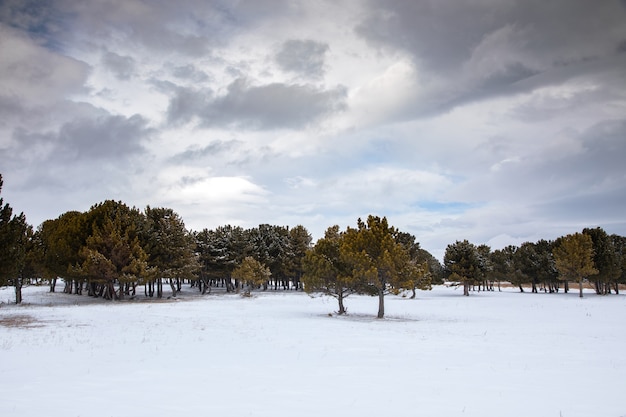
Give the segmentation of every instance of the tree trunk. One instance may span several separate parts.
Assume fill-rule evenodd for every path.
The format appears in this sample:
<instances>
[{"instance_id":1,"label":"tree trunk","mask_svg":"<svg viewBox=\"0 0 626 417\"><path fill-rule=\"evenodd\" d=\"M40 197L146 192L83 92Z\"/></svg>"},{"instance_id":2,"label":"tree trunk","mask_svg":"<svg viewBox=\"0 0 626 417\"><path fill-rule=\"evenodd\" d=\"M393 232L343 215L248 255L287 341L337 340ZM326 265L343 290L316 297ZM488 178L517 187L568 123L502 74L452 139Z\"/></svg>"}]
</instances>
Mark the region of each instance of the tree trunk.
<instances>
[{"instance_id":1,"label":"tree trunk","mask_svg":"<svg viewBox=\"0 0 626 417\"><path fill-rule=\"evenodd\" d=\"M56 277L52 279L51 278L50 285L50 292L53 293L55 292L55 290L57 278Z\"/></svg>"},{"instance_id":2,"label":"tree trunk","mask_svg":"<svg viewBox=\"0 0 626 417\"><path fill-rule=\"evenodd\" d=\"M569 283L566 279L566 281L564 281L564 292L567 294L569 291Z\"/></svg>"},{"instance_id":3,"label":"tree trunk","mask_svg":"<svg viewBox=\"0 0 626 417\"><path fill-rule=\"evenodd\" d=\"M19 277L15 279L15 290L16 300L16 304L21 304L22 300L22 278Z\"/></svg>"},{"instance_id":4,"label":"tree trunk","mask_svg":"<svg viewBox=\"0 0 626 417\"><path fill-rule=\"evenodd\" d=\"M170 286L172 291L172 297L175 298L177 294L177 289L175 284L174 279L170 278L169 281Z\"/></svg>"},{"instance_id":5,"label":"tree trunk","mask_svg":"<svg viewBox=\"0 0 626 417\"><path fill-rule=\"evenodd\" d=\"M469 296L469 291L470 283L468 281L464 281L464 296Z\"/></svg>"},{"instance_id":6,"label":"tree trunk","mask_svg":"<svg viewBox=\"0 0 626 417\"><path fill-rule=\"evenodd\" d=\"M582 298L583 298L583 280L581 277L579 280L579 297Z\"/></svg>"},{"instance_id":7,"label":"tree trunk","mask_svg":"<svg viewBox=\"0 0 626 417\"><path fill-rule=\"evenodd\" d=\"M346 310L343 302L344 296L341 292L339 295L338 293L338 299L339 309L338 314L341 315L346 313Z\"/></svg>"},{"instance_id":8,"label":"tree trunk","mask_svg":"<svg viewBox=\"0 0 626 417\"><path fill-rule=\"evenodd\" d=\"M384 289L380 289L379 292L379 307L378 311L377 318L381 319L384 318Z\"/></svg>"},{"instance_id":9,"label":"tree trunk","mask_svg":"<svg viewBox=\"0 0 626 417\"><path fill-rule=\"evenodd\" d=\"M163 290L162 279L160 276L158 279L157 277L156 284L157 298L162 298L163 294Z\"/></svg>"}]
</instances>

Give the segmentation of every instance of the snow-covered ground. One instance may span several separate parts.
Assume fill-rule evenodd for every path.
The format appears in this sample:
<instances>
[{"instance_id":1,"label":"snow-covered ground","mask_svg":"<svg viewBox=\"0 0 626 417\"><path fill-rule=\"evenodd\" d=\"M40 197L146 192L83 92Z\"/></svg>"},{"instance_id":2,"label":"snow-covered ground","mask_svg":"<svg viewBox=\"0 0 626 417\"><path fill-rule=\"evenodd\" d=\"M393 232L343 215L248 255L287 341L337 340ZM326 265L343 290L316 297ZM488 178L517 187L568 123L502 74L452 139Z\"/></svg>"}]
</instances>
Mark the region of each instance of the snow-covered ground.
<instances>
[{"instance_id":1,"label":"snow-covered ground","mask_svg":"<svg viewBox=\"0 0 626 417\"><path fill-rule=\"evenodd\" d=\"M376 320L377 298L351 296L346 300L349 316L328 315L337 309L335 299L311 298L300 292L259 292L252 298L221 294L198 296L183 292L179 300L107 302L86 297L47 293L47 287L31 287L24 289L24 306L9 305L13 295L10 288L0 291L0 416L152 416L343 416L423 416L626 417L626 295L600 297L590 293L583 300L574 294L520 294L511 288L501 293L475 293L463 298L461 291L443 287L419 293L416 300L391 296L386 299L387 319Z\"/></svg>"}]
</instances>

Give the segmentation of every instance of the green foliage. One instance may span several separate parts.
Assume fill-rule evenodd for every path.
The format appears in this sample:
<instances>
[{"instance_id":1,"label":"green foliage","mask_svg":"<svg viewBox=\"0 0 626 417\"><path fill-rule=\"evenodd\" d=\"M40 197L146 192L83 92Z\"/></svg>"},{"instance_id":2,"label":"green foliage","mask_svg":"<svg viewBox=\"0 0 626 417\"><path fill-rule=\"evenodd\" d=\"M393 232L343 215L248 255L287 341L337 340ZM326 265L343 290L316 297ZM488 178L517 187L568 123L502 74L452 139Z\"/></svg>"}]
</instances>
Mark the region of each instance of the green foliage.
<instances>
[{"instance_id":1,"label":"green foliage","mask_svg":"<svg viewBox=\"0 0 626 417\"><path fill-rule=\"evenodd\" d=\"M91 234L92 228L84 214L76 211L70 211L63 214L56 219L44 221L39 227L37 233L37 246L40 272L44 278L53 279L59 277L72 278L75 272L71 267L81 262L79 251L86 243L87 239Z\"/></svg>"},{"instance_id":2,"label":"green foliage","mask_svg":"<svg viewBox=\"0 0 626 417\"><path fill-rule=\"evenodd\" d=\"M448 245L444 257L444 264L449 275L448 280L455 282L461 282L464 286L464 295L469 296L469 286L473 284L479 277L479 267L480 267L477 249L473 244L466 240L462 241L457 241L453 244Z\"/></svg>"},{"instance_id":3,"label":"green foliage","mask_svg":"<svg viewBox=\"0 0 626 417\"><path fill-rule=\"evenodd\" d=\"M245 256L247 244L243 228L227 225L218 227L214 230L203 229L202 231L195 234L196 248L198 254L201 270L201 276L206 280L213 280L230 278L232 272L242 261ZM229 284L226 289L229 291L233 290Z\"/></svg>"},{"instance_id":4,"label":"green foliage","mask_svg":"<svg viewBox=\"0 0 626 417\"><path fill-rule=\"evenodd\" d=\"M124 294L123 283L134 283L147 277L150 273L147 260L148 256L140 244L136 224L137 212L120 203L106 202L104 204L93 209L96 213L91 212L93 228L92 233L87 239L85 245L80 249L79 254L81 262L73 268L76 274L88 280L92 289L94 284L103 286L103 297L111 299L121 298ZM120 283L119 293L115 291L114 284Z\"/></svg>"},{"instance_id":5,"label":"green foliage","mask_svg":"<svg viewBox=\"0 0 626 417\"><path fill-rule=\"evenodd\" d=\"M606 294L610 289L610 285L617 282L622 273L621 258L615 245L615 239L611 238L603 229L598 227L593 229L585 228L582 233L591 237L593 248L593 262L598 271L594 278L594 286L598 294Z\"/></svg>"},{"instance_id":6,"label":"green foliage","mask_svg":"<svg viewBox=\"0 0 626 417\"><path fill-rule=\"evenodd\" d=\"M27 257L27 249L32 237L32 228L27 224L25 215L21 213L18 215L13 215L13 211L9 204L4 204L3 198L0 198L0 286L11 285L15 287L16 299L17 304L21 303L21 288ZM3 184L2 177L0 174L0 192Z\"/></svg>"},{"instance_id":7,"label":"green foliage","mask_svg":"<svg viewBox=\"0 0 626 417\"><path fill-rule=\"evenodd\" d=\"M574 233L566 236L560 239L553 251L556 267L559 273L560 280L571 280L579 282L580 297L583 297L583 283L584 279L590 276L598 274L598 270L594 267L593 258L593 241L589 235L580 233Z\"/></svg>"},{"instance_id":8,"label":"green foliage","mask_svg":"<svg viewBox=\"0 0 626 417\"><path fill-rule=\"evenodd\" d=\"M340 248L340 257L347 265L351 275L359 282L361 291L371 294L377 294L379 298L378 318L384 318L384 296L390 292L396 292L414 284L422 272L416 265L411 263L411 258L407 249L397 241L398 235L398 230L388 224L387 218L369 215L366 224L359 218L356 229L348 228L344 234Z\"/></svg>"},{"instance_id":9,"label":"green foliage","mask_svg":"<svg viewBox=\"0 0 626 417\"><path fill-rule=\"evenodd\" d=\"M307 252L303 261L303 275L302 280L305 291L310 294L318 292L337 298L339 305L338 313L343 315L346 311L344 304L344 299L351 294L358 292L361 285L357 277L351 275L347 264L342 259L340 253L341 242L343 235L339 230L339 226L335 225L326 230L324 238L319 239L313 248Z\"/></svg>"},{"instance_id":10,"label":"green foliage","mask_svg":"<svg viewBox=\"0 0 626 417\"><path fill-rule=\"evenodd\" d=\"M265 285L269 279L271 275L270 269L252 257L246 256L238 267L233 270L232 274L233 278L241 280L243 282L247 283L249 291L264 285Z\"/></svg>"},{"instance_id":11,"label":"green foliage","mask_svg":"<svg viewBox=\"0 0 626 417\"><path fill-rule=\"evenodd\" d=\"M184 223L180 216L171 209L167 208L152 208L148 206L145 210L145 224L143 228L144 245L148 256L148 263L157 270L156 274L164 278L183 279L195 279L200 266L195 253L196 245L193 235L186 230Z\"/></svg>"}]
</instances>

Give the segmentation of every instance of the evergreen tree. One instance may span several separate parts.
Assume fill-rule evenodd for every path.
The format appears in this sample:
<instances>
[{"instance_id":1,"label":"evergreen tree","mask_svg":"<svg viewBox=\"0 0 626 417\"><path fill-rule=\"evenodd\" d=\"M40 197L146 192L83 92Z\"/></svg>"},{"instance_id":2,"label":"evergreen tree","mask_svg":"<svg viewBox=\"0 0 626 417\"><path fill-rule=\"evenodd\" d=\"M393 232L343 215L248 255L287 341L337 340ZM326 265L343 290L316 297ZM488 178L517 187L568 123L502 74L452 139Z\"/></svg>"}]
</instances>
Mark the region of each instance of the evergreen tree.
<instances>
[{"instance_id":1,"label":"evergreen tree","mask_svg":"<svg viewBox=\"0 0 626 417\"><path fill-rule=\"evenodd\" d=\"M117 208L110 213L114 217L106 217L94 224L92 233L85 245L79 252L83 262L74 269L89 280L89 295L97 295L109 299L120 299L127 295L132 285L133 293L136 284L146 278L150 272L147 262L148 257L141 246L135 225L130 219L132 211L120 204ZM115 290L115 284L119 284L119 291Z\"/></svg>"},{"instance_id":2,"label":"evergreen tree","mask_svg":"<svg viewBox=\"0 0 626 417\"><path fill-rule=\"evenodd\" d=\"M270 269L252 257L249 256L244 258L241 264L233 270L232 274L233 278L239 279L242 283L246 283L248 287L248 293L254 289L261 286L265 286L271 275Z\"/></svg>"},{"instance_id":3,"label":"evergreen tree","mask_svg":"<svg viewBox=\"0 0 626 417\"><path fill-rule=\"evenodd\" d=\"M601 227L595 228L585 228L582 233L591 237L593 248L593 257L594 265L598 272L594 278L594 286L597 294L607 294L611 292L611 285L616 282L622 273L621 260L617 252L614 241Z\"/></svg>"},{"instance_id":4,"label":"evergreen tree","mask_svg":"<svg viewBox=\"0 0 626 417\"><path fill-rule=\"evenodd\" d=\"M310 294L319 292L337 299L339 307L338 314L346 314L346 309L344 303L345 298L352 294L359 292L361 285L358 278L352 275L347 263L342 260L340 252L341 242L343 235L339 230L339 226L335 225L327 229L324 237L318 240L312 249L308 251L303 262L303 268L304 272L302 280L305 291Z\"/></svg>"},{"instance_id":5,"label":"evergreen tree","mask_svg":"<svg viewBox=\"0 0 626 417\"><path fill-rule=\"evenodd\" d=\"M270 269L274 282L274 287L276 290L280 282L284 288L287 288L287 277L290 267L290 261L293 257L291 250L289 238L289 231L287 227L262 224L258 228L249 229L246 233L249 245L246 252L246 256L251 256Z\"/></svg>"},{"instance_id":6,"label":"evergreen tree","mask_svg":"<svg viewBox=\"0 0 626 417\"><path fill-rule=\"evenodd\" d=\"M233 291L239 286L238 279L233 287L231 276L233 270L242 262L246 255L246 249L248 245L246 241L246 235L243 228L236 226L227 225L221 226L213 230L204 229L200 232L195 234L196 244L197 251L201 268L200 273L203 284L201 291L205 292L210 289L211 283L216 283L220 282L226 286L227 293Z\"/></svg>"},{"instance_id":7,"label":"evergreen tree","mask_svg":"<svg viewBox=\"0 0 626 417\"><path fill-rule=\"evenodd\" d=\"M195 241L193 235L187 231L181 217L170 208L152 208L148 206L145 210L144 243L148 257L148 264L155 269L157 276L157 298L162 297L162 278L167 278L174 298L181 289L182 281L186 279L191 280L197 279L197 273L200 267L196 254Z\"/></svg>"},{"instance_id":8,"label":"evergreen tree","mask_svg":"<svg viewBox=\"0 0 626 417\"><path fill-rule=\"evenodd\" d=\"M476 247L476 251L478 263L477 278L479 282L479 291L481 286L482 285L485 290L493 290L493 284L494 266L492 262L491 255L491 248L485 244L481 244Z\"/></svg>"},{"instance_id":9,"label":"evergreen tree","mask_svg":"<svg viewBox=\"0 0 626 417\"><path fill-rule=\"evenodd\" d=\"M305 256L311 247L312 238L306 227L299 225L289 230L289 242L291 258L289 262L290 275L292 276L293 284L296 290L300 288L300 283L303 273L303 264Z\"/></svg>"},{"instance_id":10,"label":"evergreen tree","mask_svg":"<svg viewBox=\"0 0 626 417\"><path fill-rule=\"evenodd\" d=\"M25 214L13 215L13 210L8 203L4 205L3 198L0 197L0 286L11 285L15 287L16 304L20 304L22 300L22 295L21 291L26 260L26 254L29 240L32 233L32 229L26 222ZM3 185L2 176L0 174L0 193Z\"/></svg>"},{"instance_id":11,"label":"evergreen tree","mask_svg":"<svg viewBox=\"0 0 626 417\"><path fill-rule=\"evenodd\" d=\"M406 283L415 280L418 272L415 266L411 265L409 253L397 240L398 230L388 225L387 218L369 215L366 223L359 218L356 229L348 228L344 234L340 248L340 256L348 265L352 276L365 284L362 291L374 295L378 295L379 305L377 317L382 319L385 313L384 302L385 295L391 292L397 293Z\"/></svg>"},{"instance_id":12,"label":"evergreen tree","mask_svg":"<svg viewBox=\"0 0 626 417\"><path fill-rule=\"evenodd\" d=\"M459 282L463 283L464 291L464 296L469 296L469 287L474 284L478 276L479 264L477 251L475 245L466 240L462 241L457 241L453 244L448 245L444 257L444 264L449 275L449 280L455 282Z\"/></svg>"},{"instance_id":13,"label":"evergreen tree","mask_svg":"<svg viewBox=\"0 0 626 417\"><path fill-rule=\"evenodd\" d=\"M618 260L621 272L619 276L615 280L614 287L616 294L619 294L619 284L626 284L626 237L621 236L613 234L611 236Z\"/></svg>"},{"instance_id":14,"label":"evergreen tree","mask_svg":"<svg viewBox=\"0 0 626 417\"><path fill-rule=\"evenodd\" d=\"M77 211L70 211L60 215L57 219L44 221L39 227L37 231L36 241L38 258L38 269L42 276L50 281L50 292L55 292L57 277L63 278L66 283L65 291L71 293L74 286L76 293L80 293L82 286L82 277L76 274L75 266L81 262L79 251L85 244L92 231L92 226L88 224L86 215ZM72 286L73 281L76 285Z\"/></svg>"},{"instance_id":15,"label":"evergreen tree","mask_svg":"<svg viewBox=\"0 0 626 417\"><path fill-rule=\"evenodd\" d=\"M582 233L574 233L566 236L560 239L553 251L556 267L562 280L573 280L579 282L579 296L583 298L583 282L586 278L597 274L598 270L594 267L593 260L593 243L590 236Z\"/></svg>"},{"instance_id":16,"label":"evergreen tree","mask_svg":"<svg viewBox=\"0 0 626 417\"><path fill-rule=\"evenodd\" d=\"M493 251L490 256L493 267L494 278L498 281L498 287L500 291L500 281L504 280L514 284L515 280L514 279L515 270L514 255L517 247L510 245L501 249ZM523 293L523 288L520 283L519 288Z\"/></svg>"},{"instance_id":17,"label":"evergreen tree","mask_svg":"<svg viewBox=\"0 0 626 417\"><path fill-rule=\"evenodd\" d=\"M396 236L396 241L404 247L408 254L410 259L405 275L405 281L402 285L403 288L411 289L412 292L411 299L416 298L416 289L425 290L432 290L432 275L429 262L432 257L429 253L421 248L419 242L417 242L415 236L405 232L398 232Z\"/></svg>"}]
</instances>

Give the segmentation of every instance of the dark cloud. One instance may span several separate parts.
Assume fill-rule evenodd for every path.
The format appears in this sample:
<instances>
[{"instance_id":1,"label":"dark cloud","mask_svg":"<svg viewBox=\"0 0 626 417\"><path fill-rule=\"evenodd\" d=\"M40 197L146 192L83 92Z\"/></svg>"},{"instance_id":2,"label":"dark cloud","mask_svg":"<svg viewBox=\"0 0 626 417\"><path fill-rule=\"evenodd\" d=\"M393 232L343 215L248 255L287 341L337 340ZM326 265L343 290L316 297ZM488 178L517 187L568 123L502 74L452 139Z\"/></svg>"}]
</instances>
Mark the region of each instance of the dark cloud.
<instances>
[{"instance_id":1,"label":"dark cloud","mask_svg":"<svg viewBox=\"0 0 626 417\"><path fill-rule=\"evenodd\" d=\"M71 18L71 14L67 13L63 8L57 8L54 1L22 0L5 0L0 3L0 22L4 23L14 28L30 33L39 43L48 48L54 50L62 50L64 46L61 40L65 30L64 23L67 19Z\"/></svg>"},{"instance_id":2,"label":"dark cloud","mask_svg":"<svg viewBox=\"0 0 626 417\"><path fill-rule=\"evenodd\" d=\"M119 80L126 80L130 79L133 74L135 70L135 63L134 59L128 56L124 56L117 54L113 52L107 51L103 56L102 61L103 65L116 76Z\"/></svg>"},{"instance_id":3,"label":"dark cloud","mask_svg":"<svg viewBox=\"0 0 626 417\"><path fill-rule=\"evenodd\" d=\"M260 86L252 86L244 79L239 79L230 84L225 95L213 97L208 91L178 88L168 107L168 119L173 123L186 122L195 117L199 118L203 127L216 127L235 126L246 129L261 130L277 128L300 128L317 120L321 117L335 111L342 111L345 107L346 90L341 87L329 90L321 90L310 85L294 85L279 83Z\"/></svg>"},{"instance_id":4,"label":"dark cloud","mask_svg":"<svg viewBox=\"0 0 626 417\"><path fill-rule=\"evenodd\" d=\"M393 0L384 2L372 2L369 16L356 28L356 32L372 44L382 48L391 47L409 54L417 67L422 79L449 80L444 86L431 92L434 99L425 113L439 113L461 104L500 94L508 94L513 89L532 88L534 83L523 83L545 73L566 74L562 68L580 66L589 70L588 62L598 61L610 67L626 36L626 10L616 1L591 2L583 0L556 0L548 3L539 0L519 1L511 0L505 1L459 2L452 0Z\"/></svg>"},{"instance_id":5,"label":"dark cloud","mask_svg":"<svg viewBox=\"0 0 626 417\"><path fill-rule=\"evenodd\" d=\"M237 140L224 141L220 140L216 140L203 147L194 146L186 150L171 157L170 160L175 163L180 163L202 161L210 157L219 155L233 150L242 145L242 142Z\"/></svg>"},{"instance_id":6,"label":"dark cloud","mask_svg":"<svg viewBox=\"0 0 626 417\"><path fill-rule=\"evenodd\" d=\"M16 149L10 150L24 159L32 158L38 159L37 164L87 163L87 164L112 162L113 164L126 161L139 154L146 152L145 144L152 132L147 126L147 121L139 115L135 115L129 118L107 114L101 117L80 119L66 123L56 132L34 133L21 128L15 131ZM29 155L27 150L39 150Z\"/></svg>"},{"instance_id":7,"label":"dark cloud","mask_svg":"<svg viewBox=\"0 0 626 417\"><path fill-rule=\"evenodd\" d=\"M174 94L169 103L167 111L167 118L169 123L175 125L185 124L202 113L209 103L213 96L212 91L205 89L199 89L187 88L175 86L173 88Z\"/></svg>"},{"instance_id":8,"label":"dark cloud","mask_svg":"<svg viewBox=\"0 0 626 417\"><path fill-rule=\"evenodd\" d=\"M283 128L299 128L317 120L321 116L343 109L346 96L346 90L340 87L330 90L321 90L309 85L292 85L277 83L261 86L250 86L245 79L238 79L229 86L227 94L214 100L202 116L205 125L237 125L245 128L260 129Z\"/></svg>"},{"instance_id":9,"label":"dark cloud","mask_svg":"<svg viewBox=\"0 0 626 417\"><path fill-rule=\"evenodd\" d=\"M62 51L69 45L83 44L109 48L116 46L127 48L145 47L152 50L165 51L191 56L202 56L208 53L213 46L226 44L239 30L252 28L259 22L273 15L280 8L288 12L287 1L246 1L229 2L225 1L181 0L174 2L148 2L141 0L109 0L105 1L59 0L43 1L29 0L7 0L0 3L0 21L8 22L14 27L27 31L49 48Z\"/></svg>"},{"instance_id":10,"label":"dark cloud","mask_svg":"<svg viewBox=\"0 0 626 417\"><path fill-rule=\"evenodd\" d=\"M289 40L283 44L281 50L277 53L276 58L277 62L283 70L289 71L312 77L322 77L324 70L325 56L329 49L327 44L310 40Z\"/></svg>"},{"instance_id":11,"label":"dark cloud","mask_svg":"<svg viewBox=\"0 0 626 417\"><path fill-rule=\"evenodd\" d=\"M172 75L179 79L184 80L190 81L196 83L201 83L210 80L210 76L203 71L199 70L192 64L189 64L181 66L177 66L172 69Z\"/></svg>"},{"instance_id":12,"label":"dark cloud","mask_svg":"<svg viewBox=\"0 0 626 417\"><path fill-rule=\"evenodd\" d=\"M509 1L458 2L453 0L393 0L384 2L373 2L369 17L357 28L357 32L371 42L397 47L410 53L421 65L434 71L452 71L466 62L483 46L488 48L486 52L499 54L493 58L493 64L497 67L498 59L504 58L502 63L506 64L512 57L506 55L505 47L510 46L519 52L527 52L528 56L518 56L521 65L532 68L538 65L533 58L542 60L544 65L564 65L613 53L626 36L624 21L626 10L615 1L591 2L583 0L556 0L548 4L541 0ZM530 62L523 62L524 57Z\"/></svg>"}]
</instances>

